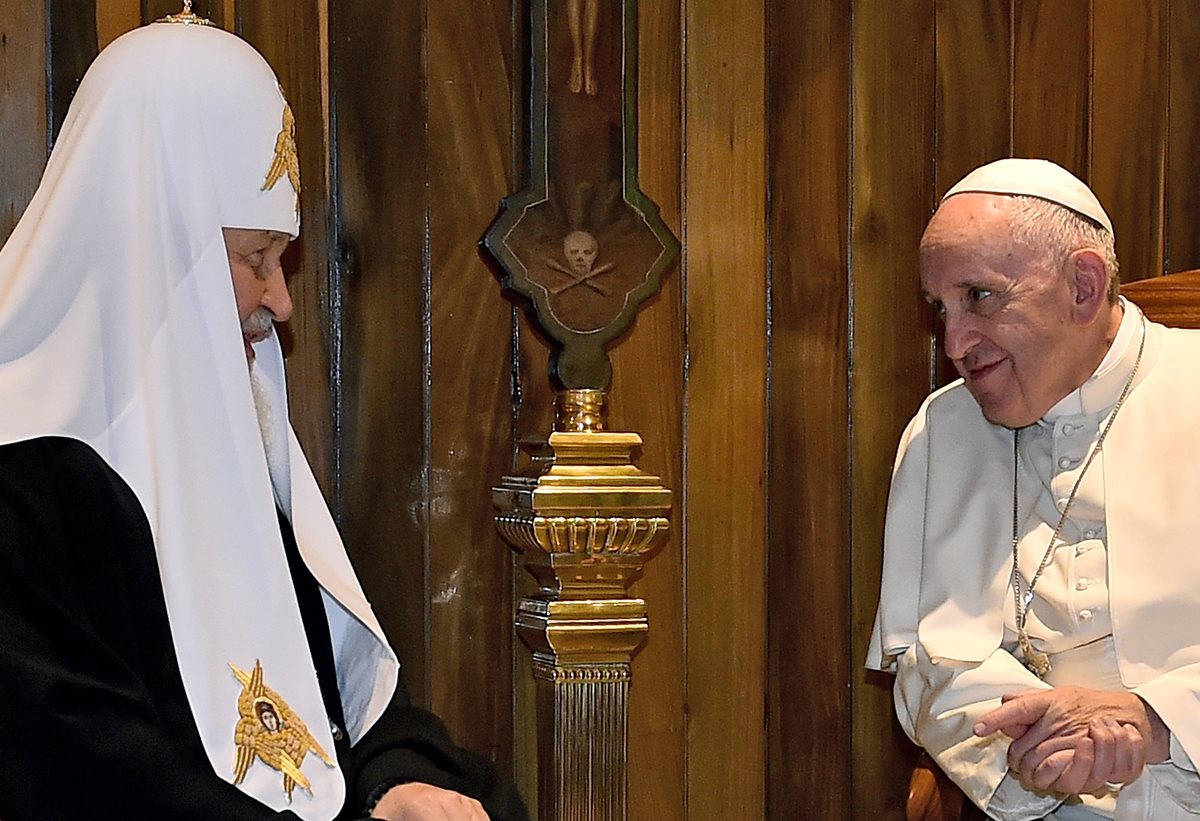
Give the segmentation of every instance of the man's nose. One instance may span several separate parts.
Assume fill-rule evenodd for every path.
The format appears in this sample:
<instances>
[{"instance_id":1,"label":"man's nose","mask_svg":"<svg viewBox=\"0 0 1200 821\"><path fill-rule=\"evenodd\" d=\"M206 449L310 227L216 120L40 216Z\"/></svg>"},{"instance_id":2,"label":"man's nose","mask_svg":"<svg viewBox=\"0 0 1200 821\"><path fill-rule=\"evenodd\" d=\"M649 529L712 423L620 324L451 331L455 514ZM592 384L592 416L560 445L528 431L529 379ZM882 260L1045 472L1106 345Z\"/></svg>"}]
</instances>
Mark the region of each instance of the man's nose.
<instances>
[{"instance_id":1,"label":"man's nose","mask_svg":"<svg viewBox=\"0 0 1200 821\"><path fill-rule=\"evenodd\" d=\"M963 360L978 341L978 335L974 328L970 317L964 314L947 312L944 321L944 345L947 356L954 361Z\"/></svg>"},{"instance_id":2,"label":"man's nose","mask_svg":"<svg viewBox=\"0 0 1200 821\"><path fill-rule=\"evenodd\" d=\"M262 305L270 311L277 322L287 322L293 312L293 305L282 267L277 267L271 274L267 281L263 294Z\"/></svg>"}]
</instances>

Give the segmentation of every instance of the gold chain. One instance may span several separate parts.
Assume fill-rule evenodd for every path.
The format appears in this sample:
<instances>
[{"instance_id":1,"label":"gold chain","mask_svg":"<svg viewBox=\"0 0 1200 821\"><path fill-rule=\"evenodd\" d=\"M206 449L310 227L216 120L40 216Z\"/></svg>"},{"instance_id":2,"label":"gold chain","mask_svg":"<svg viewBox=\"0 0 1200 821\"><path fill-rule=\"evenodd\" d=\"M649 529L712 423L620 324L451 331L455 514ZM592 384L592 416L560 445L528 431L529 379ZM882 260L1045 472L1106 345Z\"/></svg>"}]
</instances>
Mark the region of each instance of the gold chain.
<instances>
[{"instance_id":1,"label":"gold chain","mask_svg":"<svg viewBox=\"0 0 1200 821\"><path fill-rule=\"evenodd\" d=\"M1130 393L1142 359L1146 338L1146 321L1143 313L1141 317L1141 338L1133 369L1100 434L1077 477L1044 553L1033 576L1022 593L1022 579L1018 563L1019 553L1018 488L1019 466L1019 429L1013 429L1013 445L1012 550L1013 559L1011 581L1014 597L1015 620L1018 632L1018 642L1025 666L1041 679L1050 672L1051 667L1048 655L1033 648L1026 627L1028 608L1032 602L1034 588L1051 561L1058 541L1085 474L1103 445L1119 411Z\"/></svg>"}]
</instances>

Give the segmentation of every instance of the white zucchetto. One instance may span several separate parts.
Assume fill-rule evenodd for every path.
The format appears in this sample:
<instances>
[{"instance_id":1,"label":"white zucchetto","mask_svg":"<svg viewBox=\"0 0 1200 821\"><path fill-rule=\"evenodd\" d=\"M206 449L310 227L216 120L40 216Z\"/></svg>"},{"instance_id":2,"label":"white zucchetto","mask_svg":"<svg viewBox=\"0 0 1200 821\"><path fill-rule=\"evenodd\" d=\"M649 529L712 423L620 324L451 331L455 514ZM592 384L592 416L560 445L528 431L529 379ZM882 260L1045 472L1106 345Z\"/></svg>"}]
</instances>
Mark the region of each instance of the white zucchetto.
<instances>
[{"instance_id":1,"label":"white zucchetto","mask_svg":"<svg viewBox=\"0 0 1200 821\"><path fill-rule=\"evenodd\" d=\"M1065 207L1093 221L1107 230L1111 234L1115 234L1111 220L1090 188L1066 169L1048 160L1023 158L1005 158L988 163L970 172L946 192L941 201L962 193L985 193L1036 197Z\"/></svg>"}]
</instances>

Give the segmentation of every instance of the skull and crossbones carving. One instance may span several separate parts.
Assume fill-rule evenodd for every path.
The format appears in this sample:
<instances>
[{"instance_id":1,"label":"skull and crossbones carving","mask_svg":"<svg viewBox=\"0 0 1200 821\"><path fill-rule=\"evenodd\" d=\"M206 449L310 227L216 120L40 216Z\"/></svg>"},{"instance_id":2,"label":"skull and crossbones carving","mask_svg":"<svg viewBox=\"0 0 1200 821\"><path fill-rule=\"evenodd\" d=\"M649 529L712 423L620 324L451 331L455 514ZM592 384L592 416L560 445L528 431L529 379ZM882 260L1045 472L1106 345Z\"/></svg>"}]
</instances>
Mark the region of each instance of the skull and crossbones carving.
<instances>
[{"instance_id":1,"label":"skull and crossbones carving","mask_svg":"<svg viewBox=\"0 0 1200 821\"><path fill-rule=\"evenodd\" d=\"M559 295L576 287L586 287L604 296L611 295L596 280L616 267L615 263L596 264L599 251L598 240L590 233L583 230L576 230L567 234L563 241L563 255L567 262L566 266L557 260L548 257L543 260L551 268L570 277L570 281L549 289L551 294Z\"/></svg>"}]
</instances>

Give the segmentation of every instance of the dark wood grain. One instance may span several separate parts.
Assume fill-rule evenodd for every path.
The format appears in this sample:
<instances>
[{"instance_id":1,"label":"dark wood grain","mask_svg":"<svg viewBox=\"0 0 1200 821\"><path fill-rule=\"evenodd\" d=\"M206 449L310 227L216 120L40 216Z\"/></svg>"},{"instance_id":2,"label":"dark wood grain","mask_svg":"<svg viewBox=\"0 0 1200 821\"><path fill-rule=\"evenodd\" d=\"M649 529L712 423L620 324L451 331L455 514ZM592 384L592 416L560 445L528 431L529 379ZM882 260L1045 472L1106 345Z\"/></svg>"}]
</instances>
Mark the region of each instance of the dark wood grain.
<instances>
[{"instance_id":1,"label":"dark wood grain","mask_svg":"<svg viewBox=\"0 0 1200 821\"><path fill-rule=\"evenodd\" d=\"M48 105L50 116L50 139L52 144L61 126L71 101L87 68L98 53L95 5L94 0L49 0L45 19L48 30L49 62L47 73Z\"/></svg>"},{"instance_id":2,"label":"dark wood grain","mask_svg":"<svg viewBox=\"0 0 1200 821\"><path fill-rule=\"evenodd\" d=\"M1089 78L1091 67L1091 0L1014 0L1013 93L1012 107L1013 152L1015 156L1045 158L1057 162L1086 181L1089 168L1088 142Z\"/></svg>"},{"instance_id":3,"label":"dark wood grain","mask_svg":"<svg viewBox=\"0 0 1200 821\"><path fill-rule=\"evenodd\" d=\"M1012 22L1009 5L988 0L936 0L936 102L935 189L938 197L969 171L987 162L1011 155Z\"/></svg>"},{"instance_id":4,"label":"dark wood grain","mask_svg":"<svg viewBox=\"0 0 1200 821\"><path fill-rule=\"evenodd\" d=\"M474 244L495 214L497 202L511 190L511 1L480 3L473 0L448 0L428 5L426 43L427 64L430 208L429 213L430 318L429 568L432 705L461 743L510 764L512 755L513 555L495 531L488 488L509 466L511 442L510 308Z\"/></svg>"},{"instance_id":5,"label":"dark wood grain","mask_svg":"<svg viewBox=\"0 0 1200 821\"><path fill-rule=\"evenodd\" d=\"M849 168L850 21L837 1L801 4L778 0L770 3L770 137L769 146L771 297L771 373L769 457L767 819L852 818L849 790L830 785L849 785L854 766L849 745L851 717L848 682L857 662L850 658L848 543L850 535L848 425L849 307L848 218L850 197L849 174L810 174L813 167Z\"/></svg>"},{"instance_id":6,"label":"dark wood grain","mask_svg":"<svg viewBox=\"0 0 1200 821\"><path fill-rule=\"evenodd\" d=\"M678 268L665 275L659 295L644 304L630 332L612 347L613 374L610 421L614 430L631 430L643 435L644 445L639 464L674 491L670 541L651 561L632 591L646 600L650 619L649 639L634 661L630 696L628 818L680 818L684 817L685 739L685 612L681 580L684 575L683 520L683 278ZM682 111L679 3L643 3L639 4L639 169L641 189L659 205L662 218L676 235L680 236Z\"/></svg>"},{"instance_id":7,"label":"dark wood grain","mask_svg":"<svg viewBox=\"0 0 1200 821\"><path fill-rule=\"evenodd\" d=\"M1167 0L1128 3L1123 0L1095 0L1093 26L1092 149L1090 183L1113 222L1123 282L1163 274L1163 200L1167 86L1169 71L1167 48Z\"/></svg>"},{"instance_id":8,"label":"dark wood grain","mask_svg":"<svg viewBox=\"0 0 1200 821\"><path fill-rule=\"evenodd\" d=\"M348 546L375 608L405 664L404 678L417 701L427 705L431 701L428 632L428 497L425 346L427 169L426 112L422 57L422 17L403 4L329 4L330 96L334 112L334 178L337 182L335 221L336 289L340 296L335 374L341 525Z\"/></svg>"},{"instance_id":9,"label":"dark wood grain","mask_svg":"<svg viewBox=\"0 0 1200 821\"><path fill-rule=\"evenodd\" d=\"M141 25L141 0L96 0L96 11L97 39L100 50L121 34Z\"/></svg>"},{"instance_id":10,"label":"dark wood grain","mask_svg":"<svg viewBox=\"0 0 1200 821\"><path fill-rule=\"evenodd\" d=\"M1010 4L984 0L965 2L959 0L938 0L936 11L936 90L935 190L939 199L956 182L975 167L1012 154L1012 65L1011 54L1013 31ZM945 354L939 334L935 359L935 382L942 386L959 376Z\"/></svg>"},{"instance_id":11,"label":"dark wood grain","mask_svg":"<svg viewBox=\"0 0 1200 821\"><path fill-rule=\"evenodd\" d=\"M688 370L686 413L683 542L686 552L688 750L687 755L687 807L692 818L758 818L765 812L765 683L766 608L765 547L766 324L765 159L765 7L755 4L730 4L721 0L698 0L686 6L685 102L686 248L685 252Z\"/></svg>"},{"instance_id":12,"label":"dark wood grain","mask_svg":"<svg viewBox=\"0 0 1200 821\"><path fill-rule=\"evenodd\" d=\"M852 321L850 388L851 532L849 561L844 567L850 578L849 671L852 704L851 753L855 765L850 780L851 818L900 818L909 774L899 766L904 750L893 714L888 677L868 675L862 666L878 600L884 514L893 455L901 431L930 387L931 322L919 292L917 243L934 200L934 0L865 0L857 4L853 24L855 138L853 148L854 185L851 203Z\"/></svg>"},{"instance_id":13,"label":"dark wood grain","mask_svg":"<svg viewBox=\"0 0 1200 821\"><path fill-rule=\"evenodd\" d=\"M1196 166L1200 151L1200 74L1197 67L1200 56L1200 8L1195 3L1173 2L1170 6L1168 41L1170 64L1166 166L1164 177L1165 269L1169 272L1200 267L1200 186L1197 182Z\"/></svg>"},{"instance_id":14,"label":"dark wood grain","mask_svg":"<svg viewBox=\"0 0 1200 821\"><path fill-rule=\"evenodd\" d=\"M3 147L0 151L0 244L6 241L37 187L47 157L46 74L46 8L44 0L15 0L0 4L0 133L3 137Z\"/></svg>"}]
</instances>

